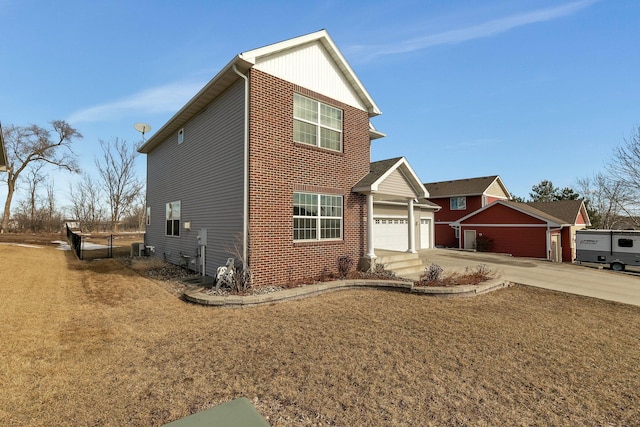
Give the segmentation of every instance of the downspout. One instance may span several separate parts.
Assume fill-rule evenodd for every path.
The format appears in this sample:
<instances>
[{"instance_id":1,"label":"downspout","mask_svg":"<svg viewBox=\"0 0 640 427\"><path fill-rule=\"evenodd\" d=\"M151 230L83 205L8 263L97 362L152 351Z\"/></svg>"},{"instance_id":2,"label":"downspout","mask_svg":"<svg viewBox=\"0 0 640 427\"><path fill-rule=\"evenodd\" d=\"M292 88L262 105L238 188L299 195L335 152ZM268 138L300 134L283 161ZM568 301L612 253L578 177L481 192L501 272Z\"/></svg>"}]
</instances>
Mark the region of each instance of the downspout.
<instances>
[{"instance_id":1,"label":"downspout","mask_svg":"<svg viewBox=\"0 0 640 427\"><path fill-rule=\"evenodd\" d=\"M249 172L248 168L249 164L249 113L249 84L248 77L238 70L235 64L233 66L233 71L244 80L244 152L244 159L243 196L243 270L247 267L248 259L248 210L249 201L248 176Z\"/></svg>"}]
</instances>

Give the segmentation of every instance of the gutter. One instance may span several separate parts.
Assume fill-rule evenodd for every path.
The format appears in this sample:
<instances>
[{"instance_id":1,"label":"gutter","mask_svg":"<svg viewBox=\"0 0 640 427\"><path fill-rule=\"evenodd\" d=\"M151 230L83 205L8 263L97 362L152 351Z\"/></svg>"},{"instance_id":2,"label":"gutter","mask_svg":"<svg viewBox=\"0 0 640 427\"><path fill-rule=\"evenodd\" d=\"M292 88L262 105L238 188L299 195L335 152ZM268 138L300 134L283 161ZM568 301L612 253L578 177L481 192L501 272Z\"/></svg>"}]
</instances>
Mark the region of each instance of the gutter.
<instances>
[{"instance_id":1,"label":"gutter","mask_svg":"<svg viewBox=\"0 0 640 427\"><path fill-rule=\"evenodd\" d=\"M248 77L238 70L235 64L233 64L232 70L244 80L245 91L244 120L244 161L243 208L243 261L243 270L246 269L248 261L248 201L249 194L248 187L248 176L249 172L248 167L249 166L248 157L249 149L248 151L249 117L249 84Z\"/></svg>"}]
</instances>

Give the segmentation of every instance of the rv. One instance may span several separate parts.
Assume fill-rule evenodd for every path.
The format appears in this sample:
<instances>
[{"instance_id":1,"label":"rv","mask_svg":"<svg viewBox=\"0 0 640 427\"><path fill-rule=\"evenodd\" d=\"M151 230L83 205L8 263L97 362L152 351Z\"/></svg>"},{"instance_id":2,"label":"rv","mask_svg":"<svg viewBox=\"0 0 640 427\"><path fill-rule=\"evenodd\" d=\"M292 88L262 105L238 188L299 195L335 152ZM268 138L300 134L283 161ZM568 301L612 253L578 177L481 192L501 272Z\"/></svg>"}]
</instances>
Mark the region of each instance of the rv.
<instances>
[{"instance_id":1,"label":"rv","mask_svg":"<svg viewBox=\"0 0 640 427\"><path fill-rule=\"evenodd\" d=\"M576 262L587 262L605 264L609 264L611 269L617 271L621 271L625 270L626 266L640 266L640 231L606 230L578 230L576 233Z\"/></svg>"}]
</instances>

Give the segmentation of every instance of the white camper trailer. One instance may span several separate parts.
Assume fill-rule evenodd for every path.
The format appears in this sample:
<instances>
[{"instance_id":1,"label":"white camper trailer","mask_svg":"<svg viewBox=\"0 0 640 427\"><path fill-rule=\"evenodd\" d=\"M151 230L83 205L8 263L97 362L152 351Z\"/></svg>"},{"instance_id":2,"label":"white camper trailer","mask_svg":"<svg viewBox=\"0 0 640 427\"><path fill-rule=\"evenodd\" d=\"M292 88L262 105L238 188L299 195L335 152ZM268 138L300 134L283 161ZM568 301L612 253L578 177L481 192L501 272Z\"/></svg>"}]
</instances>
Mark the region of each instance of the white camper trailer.
<instances>
[{"instance_id":1,"label":"white camper trailer","mask_svg":"<svg viewBox=\"0 0 640 427\"><path fill-rule=\"evenodd\" d=\"M576 261L609 264L611 269L617 271L623 271L627 265L632 266L640 266L640 231L604 230L578 230L576 233Z\"/></svg>"}]
</instances>

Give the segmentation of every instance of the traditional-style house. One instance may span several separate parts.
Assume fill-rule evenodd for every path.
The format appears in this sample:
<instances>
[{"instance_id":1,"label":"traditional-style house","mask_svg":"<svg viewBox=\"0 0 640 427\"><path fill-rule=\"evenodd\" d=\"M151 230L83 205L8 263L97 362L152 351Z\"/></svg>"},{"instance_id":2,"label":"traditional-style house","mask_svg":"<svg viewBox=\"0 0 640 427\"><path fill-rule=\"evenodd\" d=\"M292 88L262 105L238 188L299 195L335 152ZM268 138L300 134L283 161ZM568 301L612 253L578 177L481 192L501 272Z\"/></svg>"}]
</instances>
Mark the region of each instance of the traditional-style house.
<instances>
[{"instance_id":1,"label":"traditional-style house","mask_svg":"<svg viewBox=\"0 0 640 427\"><path fill-rule=\"evenodd\" d=\"M459 244L459 235L458 230L450 226L456 221L472 212L482 208L497 200L508 200L511 196L509 192L499 176L492 176L462 179L427 183L423 184L429 193L429 201L441 207L435 214L435 245L439 247L450 247L457 248Z\"/></svg>"},{"instance_id":2,"label":"traditional-style house","mask_svg":"<svg viewBox=\"0 0 640 427\"><path fill-rule=\"evenodd\" d=\"M405 252L430 244L432 230L423 244L419 220L429 221L428 206L420 201L429 195L403 157L385 164L381 175L377 164L370 165L370 141L386 136L373 127L369 120L382 113L326 31L323 30L238 54L179 111L138 149L147 155L147 220L145 244L156 256L177 264L182 263L210 276L231 257L251 270L254 285L281 284L336 270L338 257L345 256L370 262L375 260L375 205L385 209L392 206L394 214L383 212L387 220L403 210L407 223L397 224L407 236Z\"/></svg>"}]
</instances>

